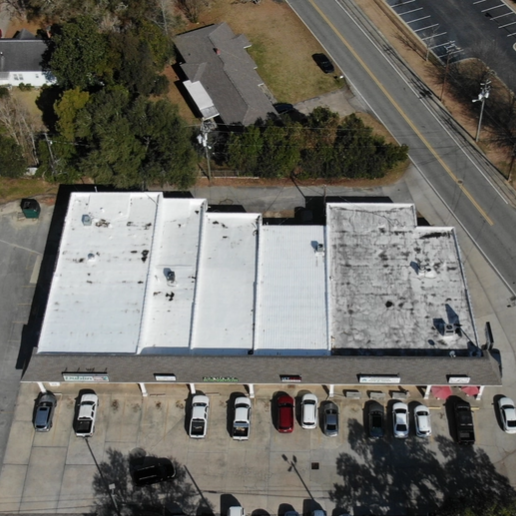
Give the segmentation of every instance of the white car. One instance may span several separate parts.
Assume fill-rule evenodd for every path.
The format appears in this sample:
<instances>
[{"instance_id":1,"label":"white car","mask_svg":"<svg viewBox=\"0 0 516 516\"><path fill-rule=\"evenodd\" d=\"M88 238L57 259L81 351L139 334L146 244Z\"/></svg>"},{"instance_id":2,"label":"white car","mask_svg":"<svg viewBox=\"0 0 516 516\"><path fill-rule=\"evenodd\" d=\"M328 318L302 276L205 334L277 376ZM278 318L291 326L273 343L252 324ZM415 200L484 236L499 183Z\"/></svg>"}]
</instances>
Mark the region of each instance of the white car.
<instances>
[{"instance_id":1,"label":"white car","mask_svg":"<svg viewBox=\"0 0 516 516\"><path fill-rule=\"evenodd\" d=\"M399 438L404 438L408 437L409 432L408 415L408 406L404 403L398 402L393 405L392 411L393 423L393 427L394 437Z\"/></svg>"},{"instance_id":2,"label":"white car","mask_svg":"<svg viewBox=\"0 0 516 516\"><path fill-rule=\"evenodd\" d=\"M235 399L234 408L234 417L232 431L232 437L236 440L248 440L250 433L251 405L250 398L242 396Z\"/></svg>"},{"instance_id":3,"label":"white car","mask_svg":"<svg viewBox=\"0 0 516 516\"><path fill-rule=\"evenodd\" d=\"M301 424L302 428L309 429L313 429L317 427L317 423L318 417L317 418L318 408L318 400L316 396L312 394L308 393L303 396L301 402Z\"/></svg>"},{"instance_id":4,"label":"white car","mask_svg":"<svg viewBox=\"0 0 516 516\"><path fill-rule=\"evenodd\" d=\"M97 409L99 405L99 400L97 395L92 391L81 395L77 409L74 424L74 428L77 436L82 437L89 437L93 435L95 428Z\"/></svg>"},{"instance_id":5,"label":"white car","mask_svg":"<svg viewBox=\"0 0 516 516\"><path fill-rule=\"evenodd\" d=\"M414 408L414 419L415 425L416 435L420 437L429 437L431 434L431 426L430 413L428 407L422 404L420 404Z\"/></svg>"},{"instance_id":6,"label":"white car","mask_svg":"<svg viewBox=\"0 0 516 516\"><path fill-rule=\"evenodd\" d=\"M227 512L227 516L245 516L245 512L243 507L239 506L232 506L231 508L230 506Z\"/></svg>"},{"instance_id":7,"label":"white car","mask_svg":"<svg viewBox=\"0 0 516 516\"><path fill-rule=\"evenodd\" d=\"M503 427L504 431L508 433L516 433L516 411L515 406L513 400L507 397L503 397L498 400L498 406Z\"/></svg>"},{"instance_id":8,"label":"white car","mask_svg":"<svg viewBox=\"0 0 516 516\"><path fill-rule=\"evenodd\" d=\"M206 437L207 430L209 409L209 397L202 395L196 395L192 397L191 416L189 432L189 437L198 439Z\"/></svg>"}]
</instances>

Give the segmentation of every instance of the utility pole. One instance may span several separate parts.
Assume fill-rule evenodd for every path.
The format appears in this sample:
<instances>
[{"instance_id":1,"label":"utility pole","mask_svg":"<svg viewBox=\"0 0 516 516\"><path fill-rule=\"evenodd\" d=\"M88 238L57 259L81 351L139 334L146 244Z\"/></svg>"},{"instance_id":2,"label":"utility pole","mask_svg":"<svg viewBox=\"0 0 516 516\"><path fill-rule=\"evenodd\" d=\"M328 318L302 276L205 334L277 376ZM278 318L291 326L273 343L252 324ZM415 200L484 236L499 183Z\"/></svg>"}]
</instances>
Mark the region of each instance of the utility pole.
<instances>
[{"instance_id":1,"label":"utility pole","mask_svg":"<svg viewBox=\"0 0 516 516\"><path fill-rule=\"evenodd\" d=\"M201 124L201 133L197 137L199 144L203 146L205 150L206 156L207 165L208 173L208 178L211 182L211 170L209 150L212 148L209 145L209 135L211 128L209 121L202 120L204 121Z\"/></svg>"},{"instance_id":2,"label":"utility pole","mask_svg":"<svg viewBox=\"0 0 516 516\"><path fill-rule=\"evenodd\" d=\"M56 174L55 167L55 163L53 153L51 147L52 143L53 142L48 139L48 133L46 132L44 132L45 140L46 140L50 156L50 162L52 170L53 176L57 175Z\"/></svg>"},{"instance_id":3,"label":"utility pole","mask_svg":"<svg viewBox=\"0 0 516 516\"><path fill-rule=\"evenodd\" d=\"M491 86L491 80L487 80L481 83L481 91L479 94L477 99L472 100L473 103L480 101L481 103L481 109L477 129L475 140L477 143L479 140L480 134L485 102L485 100L489 97Z\"/></svg>"}]
</instances>

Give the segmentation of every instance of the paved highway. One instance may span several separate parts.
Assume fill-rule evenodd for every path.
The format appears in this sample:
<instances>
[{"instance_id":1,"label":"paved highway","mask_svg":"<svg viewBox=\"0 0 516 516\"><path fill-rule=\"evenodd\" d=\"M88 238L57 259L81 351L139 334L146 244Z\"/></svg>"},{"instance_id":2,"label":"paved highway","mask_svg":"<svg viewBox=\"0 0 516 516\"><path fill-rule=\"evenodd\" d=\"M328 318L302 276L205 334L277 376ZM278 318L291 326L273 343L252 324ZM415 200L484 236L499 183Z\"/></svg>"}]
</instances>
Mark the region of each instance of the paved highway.
<instances>
[{"instance_id":1,"label":"paved highway","mask_svg":"<svg viewBox=\"0 0 516 516\"><path fill-rule=\"evenodd\" d=\"M398 141L409 146L411 159L423 177L450 210L449 225L462 225L510 289L516 295L516 268L514 263L516 255L516 209L507 200L515 201L514 193L501 181L496 172L482 157L435 98L397 56L394 51L350 0L289 0L289 4L321 43L343 72L353 89L363 97L372 110Z\"/></svg>"}]
</instances>

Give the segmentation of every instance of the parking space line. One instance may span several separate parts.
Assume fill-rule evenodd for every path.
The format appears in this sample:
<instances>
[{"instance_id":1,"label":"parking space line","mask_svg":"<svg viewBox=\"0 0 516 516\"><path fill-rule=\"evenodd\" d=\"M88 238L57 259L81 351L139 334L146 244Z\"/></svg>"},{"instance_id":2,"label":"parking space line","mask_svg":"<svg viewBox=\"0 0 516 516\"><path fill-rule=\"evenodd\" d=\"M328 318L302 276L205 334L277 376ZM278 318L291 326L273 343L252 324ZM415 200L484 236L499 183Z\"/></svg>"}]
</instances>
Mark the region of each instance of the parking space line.
<instances>
[{"instance_id":1,"label":"parking space line","mask_svg":"<svg viewBox=\"0 0 516 516\"><path fill-rule=\"evenodd\" d=\"M501 15L495 16L497 17L492 17L491 20L495 20L499 18L507 16L512 14L516 14L512 11L509 12Z\"/></svg>"},{"instance_id":2,"label":"parking space line","mask_svg":"<svg viewBox=\"0 0 516 516\"><path fill-rule=\"evenodd\" d=\"M516 21L512 22L498 27L500 29L504 28L508 26L516 24Z\"/></svg>"},{"instance_id":3,"label":"parking space line","mask_svg":"<svg viewBox=\"0 0 516 516\"><path fill-rule=\"evenodd\" d=\"M395 6L397 7L411 3L415 2L417 0L406 0L408 1L401 3L399 3Z\"/></svg>"},{"instance_id":4,"label":"parking space line","mask_svg":"<svg viewBox=\"0 0 516 516\"><path fill-rule=\"evenodd\" d=\"M481 11L481 13L482 13L492 10L502 7L506 7L506 5L504 4L499 4L498 6L492 7L489 8Z\"/></svg>"},{"instance_id":5,"label":"parking space line","mask_svg":"<svg viewBox=\"0 0 516 516\"><path fill-rule=\"evenodd\" d=\"M397 13L401 16L412 13L418 11L423 10L423 7L419 7L421 8L417 8L406 12L401 13Z\"/></svg>"},{"instance_id":6,"label":"parking space line","mask_svg":"<svg viewBox=\"0 0 516 516\"><path fill-rule=\"evenodd\" d=\"M448 45L450 43L448 42L444 42L446 43L441 43L443 44L436 45L432 47L428 47L430 50L444 46ZM450 56L452 53L453 52L450 52Z\"/></svg>"},{"instance_id":7,"label":"parking space line","mask_svg":"<svg viewBox=\"0 0 516 516\"><path fill-rule=\"evenodd\" d=\"M516 33L510 33L512 34L508 34L507 37L510 37L516 35Z\"/></svg>"},{"instance_id":8,"label":"parking space line","mask_svg":"<svg viewBox=\"0 0 516 516\"><path fill-rule=\"evenodd\" d=\"M405 22L408 24L414 23L422 20L427 19L431 17L430 15L426 16L425 16L421 18L414 20Z\"/></svg>"},{"instance_id":9,"label":"parking space line","mask_svg":"<svg viewBox=\"0 0 516 516\"><path fill-rule=\"evenodd\" d=\"M443 32L443 33L434 34L434 35L423 38L420 39L423 41L424 41L428 39L435 38L442 36L447 34L447 32Z\"/></svg>"},{"instance_id":10,"label":"parking space line","mask_svg":"<svg viewBox=\"0 0 516 516\"><path fill-rule=\"evenodd\" d=\"M436 23L438 24L435 24L419 29L414 30L415 33L431 28L438 26L440 24Z\"/></svg>"},{"instance_id":11,"label":"parking space line","mask_svg":"<svg viewBox=\"0 0 516 516\"><path fill-rule=\"evenodd\" d=\"M474 2L473 1L473 5L474 5L487 1L485 0L478 0Z\"/></svg>"}]
</instances>

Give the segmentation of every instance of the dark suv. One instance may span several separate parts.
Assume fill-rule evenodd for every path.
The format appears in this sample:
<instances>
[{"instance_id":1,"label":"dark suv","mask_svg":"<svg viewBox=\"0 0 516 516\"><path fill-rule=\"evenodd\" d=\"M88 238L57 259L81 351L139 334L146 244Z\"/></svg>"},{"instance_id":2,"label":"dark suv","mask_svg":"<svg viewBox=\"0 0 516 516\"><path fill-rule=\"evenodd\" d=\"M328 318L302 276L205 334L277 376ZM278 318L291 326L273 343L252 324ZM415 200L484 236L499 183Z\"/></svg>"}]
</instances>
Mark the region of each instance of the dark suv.
<instances>
[{"instance_id":1,"label":"dark suv","mask_svg":"<svg viewBox=\"0 0 516 516\"><path fill-rule=\"evenodd\" d=\"M142 486L154 484L173 479L175 476L175 468L170 459L165 458L145 457L142 462L132 467L131 473L134 483L138 486Z\"/></svg>"},{"instance_id":2,"label":"dark suv","mask_svg":"<svg viewBox=\"0 0 516 516\"><path fill-rule=\"evenodd\" d=\"M33 422L35 430L41 432L49 431L52 427L53 417L57 403L55 395L49 392L46 392L39 395L36 401L34 412Z\"/></svg>"},{"instance_id":3,"label":"dark suv","mask_svg":"<svg viewBox=\"0 0 516 516\"><path fill-rule=\"evenodd\" d=\"M382 406L376 403L369 406L368 417L369 436L372 438L382 438L384 435L384 411Z\"/></svg>"}]
</instances>

